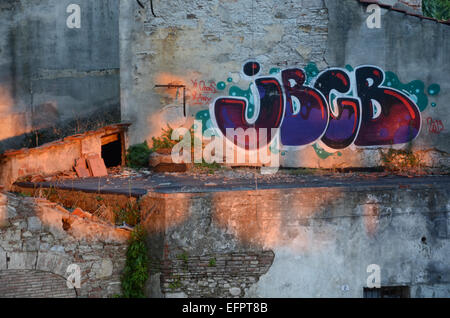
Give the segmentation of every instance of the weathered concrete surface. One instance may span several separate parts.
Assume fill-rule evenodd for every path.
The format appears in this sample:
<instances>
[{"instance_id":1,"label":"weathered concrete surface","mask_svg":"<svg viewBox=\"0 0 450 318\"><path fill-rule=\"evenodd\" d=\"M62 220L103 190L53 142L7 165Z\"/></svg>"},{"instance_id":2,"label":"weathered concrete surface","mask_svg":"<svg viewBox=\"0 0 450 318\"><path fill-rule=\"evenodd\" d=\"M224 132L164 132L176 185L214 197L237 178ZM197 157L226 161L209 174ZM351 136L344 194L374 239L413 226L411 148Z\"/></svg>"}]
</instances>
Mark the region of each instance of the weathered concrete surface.
<instances>
[{"instance_id":1,"label":"weathered concrete surface","mask_svg":"<svg viewBox=\"0 0 450 318\"><path fill-rule=\"evenodd\" d=\"M231 84L247 90L249 83L239 75L242 64L249 58L256 59L262 66L262 74L268 75L271 68L305 67L310 62L315 62L320 71L330 67L343 67L349 64L353 67L366 64L380 66L383 70L395 72L403 83L418 80L424 82L426 90L431 83L438 83L441 88L439 96L429 96L429 105L421 114L422 122L420 135L412 143L412 150L426 151L424 163L430 166L449 166L448 112L445 106L450 94L447 76L450 65L446 60L446 53L449 49L449 26L391 10L382 9L382 28L370 30L365 23L370 14L366 11L367 5L354 0L252 1L215 1L197 0L186 4L176 0L166 1L153 1L157 18L153 17L148 6L144 10L132 1L122 1L120 13L121 71L121 106L123 119L134 123L129 135L131 143L141 142L145 139L151 144L151 137L159 134L168 122L173 128L181 125L190 126L193 118L199 111L206 110L216 97L225 95ZM311 145L299 150L290 150L280 157L281 166L330 168L337 167L372 167L380 165L382 160L377 147L360 148L350 147L338 153L321 155ZM155 88L154 84L170 84L186 84L188 113L187 119L182 116L182 93L174 89ZM387 0L382 3L395 4L400 8L409 8L398 1ZM227 86L226 90L219 89L217 85L222 80ZM412 0L407 2L414 7L419 1ZM433 125L438 121L439 129L435 130Z\"/></svg>"},{"instance_id":2,"label":"weathered concrete surface","mask_svg":"<svg viewBox=\"0 0 450 318\"><path fill-rule=\"evenodd\" d=\"M35 144L35 139L28 141L25 134L35 130L45 131L38 137L42 140L61 137L80 132L87 127L120 121L119 90L119 52L118 5L117 1L109 0L94 1L84 0L75 2L81 7L81 28L69 29L65 23L70 14L65 11L71 1L47 0L42 1L32 0L21 1L9 0L0 3L0 122L2 127L0 131L0 152L27 144Z\"/></svg>"},{"instance_id":3,"label":"weathered concrete surface","mask_svg":"<svg viewBox=\"0 0 450 318\"><path fill-rule=\"evenodd\" d=\"M439 95L430 97L429 106L421 113L422 119L422 127L420 135L412 142L413 151L428 149L436 149L448 153L444 155L436 151L432 151L428 154L435 158L431 165L440 166L449 166L448 154L450 152L449 130L445 128L438 134L432 132L428 118L442 120L443 127L450 127L448 110L445 106L450 98L450 85L448 78L450 67L447 53L450 49L450 26L398 12L381 8L381 28L368 29L366 21L370 14L366 12L367 6L352 0L325 0L329 23L325 59L327 65L339 67L365 65L376 65L387 71L395 72L403 83L415 80L419 80L425 82L425 90L431 83L439 83L441 89ZM308 165L313 157L318 166L340 165L365 166L372 166L379 163L378 150L374 149L344 150L341 157L333 156L321 161L310 148L291 156L286 156L281 160L285 166ZM432 102L436 103L436 107L430 107Z\"/></svg>"},{"instance_id":4,"label":"weathered concrete surface","mask_svg":"<svg viewBox=\"0 0 450 318\"><path fill-rule=\"evenodd\" d=\"M177 127L184 119L179 117L182 112L172 111L182 107L182 94L174 89L153 88L155 84L167 84L171 82L187 85L187 102L189 110L188 118L192 118L200 110L204 110L211 100L223 93L215 86L220 81L226 81L230 76L239 81L239 73L243 62L250 58L258 58L267 74L272 67L303 66L309 61L313 61L323 68L328 18L322 1L256 1L252 8L252 1L243 0L231 1L217 1L197 0L188 2L178 0L164 1L154 0L153 4L157 18L153 17L148 5L145 10L141 9L135 1L121 1L120 14L121 76L121 99L122 119L133 123L130 132L130 143L138 143L145 139L151 144L151 136L159 135L162 127L168 122ZM206 93L194 85L195 81L200 85L203 80L206 87L211 87L210 93ZM201 93L206 99L199 97Z\"/></svg>"},{"instance_id":5,"label":"weathered concrete surface","mask_svg":"<svg viewBox=\"0 0 450 318\"><path fill-rule=\"evenodd\" d=\"M448 297L450 292L449 279L449 268L448 213L449 209L448 190L431 189L424 191L419 190L387 192L380 190L376 191L347 193L330 207L326 215L311 216L310 224L296 229L302 234L303 240L274 248L275 260L269 272L261 277L259 282L250 289L245 296L280 297L362 297L367 278L370 274L365 271L370 264L378 264L381 269L381 286L411 286L411 297Z\"/></svg>"},{"instance_id":6,"label":"weathered concrete surface","mask_svg":"<svg viewBox=\"0 0 450 318\"><path fill-rule=\"evenodd\" d=\"M253 282L245 281L241 296L252 297L361 297L369 275L366 271L370 263L381 266L381 286L408 285L411 289L411 297L448 297L450 293L449 261L450 249L448 231L450 203L449 198L449 186L433 187L425 186L414 188L399 188L390 186L341 188L311 188L224 192L196 194L150 194L143 198L142 219L149 233L149 243L153 265L152 275L160 275L161 290L165 293L183 292L188 296L229 296L233 292L224 289L228 282L252 277ZM274 260L267 272L260 262L246 264L245 256L259 255L269 250L274 251ZM232 252L241 254L242 258L232 265L224 260L232 260ZM210 269L207 261L214 257L223 261ZM247 273L252 264L256 268L253 276ZM238 266L230 275L228 266ZM191 283L195 281L203 281L199 286Z\"/></svg>"},{"instance_id":7,"label":"weathered concrete surface","mask_svg":"<svg viewBox=\"0 0 450 318\"><path fill-rule=\"evenodd\" d=\"M330 172L321 174L311 174L286 170L281 170L277 175L260 175L258 171L241 171L225 170L213 175L206 174L200 175L193 173L184 174L170 173L156 173L148 171L144 174L140 174L124 176L116 176L112 175L104 178L93 178L55 181L51 182L16 182L14 189L18 191L28 189L32 193L38 192L40 188L45 189L53 188L65 191L77 191L92 194L91 197L84 197L85 201L95 200L95 193L127 196L135 198L141 197L148 193L203 193L266 189L276 189L341 187L348 188L355 186L368 188L373 186L412 187L422 187L426 185L437 187L448 187L450 183L450 175L424 175L420 176L392 175L385 173L334 173ZM82 208L89 210L93 207L88 204Z\"/></svg>"}]
</instances>

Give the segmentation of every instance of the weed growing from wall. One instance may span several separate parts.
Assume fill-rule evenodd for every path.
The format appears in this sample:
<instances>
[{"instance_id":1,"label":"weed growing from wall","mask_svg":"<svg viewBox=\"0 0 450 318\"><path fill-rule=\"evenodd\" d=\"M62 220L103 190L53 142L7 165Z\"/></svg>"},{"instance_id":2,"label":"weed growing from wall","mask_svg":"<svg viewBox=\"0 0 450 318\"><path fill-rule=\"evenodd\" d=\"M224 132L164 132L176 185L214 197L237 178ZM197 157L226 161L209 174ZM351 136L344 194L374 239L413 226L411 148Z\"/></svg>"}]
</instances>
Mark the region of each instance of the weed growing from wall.
<instances>
[{"instance_id":1,"label":"weed growing from wall","mask_svg":"<svg viewBox=\"0 0 450 318\"><path fill-rule=\"evenodd\" d=\"M210 174L214 174L216 170L217 171L219 170L223 167L218 163L214 162L212 163L208 163L203 160L203 162L201 163L195 163L195 167L202 172L205 172Z\"/></svg>"},{"instance_id":2,"label":"weed growing from wall","mask_svg":"<svg viewBox=\"0 0 450 318\"><path fill-rule=\"evenodd\" d=\"M148 167L149 161L149 157L151 153L152 152L148 146L148 145L146 141L143 143L130 146L128 150L127 151L126 161L128 166L132 168L139 168Z\"/></svg>"},{"instance_id":3,"label":"weed growing from wall","mask_svg":"<svg viewBox=\"0 0 450 318\"><path fill-rule=\"evenodd\" d=\"M129 225L134 226L138 224L140 220L140 211L137 203L129 201L126 205L125 208L115 210L115 223L117 224L121 224L124 222Z\"/></svg>"},{"instance_id":4,"label":"weed growing from wall","mask_svg":"<svg viewBox=\"0 0 450 318\"><path fill-rule=\"evenodd\" d=\"M179 276L175 276L174 279L174 281L169 284L169 288L173 291L174 291L181 288L182 287L181 278Z\"/></svg>"},{"instance_id":5,"label":"weed growing from wall","mask_svg":"<svg viewBox=\"0 0 450 318\"><path fill-rule=\"evenodd\" d=\"M148 251L145 242L145 232L141 226L136 226L131 235L127 252L127 258L121 281L122 291L122 297L127 298L145 298L145 285L148 279Z\"/></svg>"},{"instance_id":6,"label":"weed growing from wall","mask_svg":"<svg viewBox=\"0 0 450 318\"><path fill-rule=\"evenodd\" d=\"M171 139L172 134L174 129L169 126L171 125L167 125L167 128L163 128L162 130L162 134L158 137L152 137L153 146L152 147L152 151L153 151L157 152L158 150L165 149L172 149L174 145L175 145L179 142Z\"/></svg>"},{"instance_id":7,"label":"weed growing from wall","mask_svg":"<svg viewBox=\"0 0 450 318\"><path fill-rule=\"evenodd\" d=\"M380 152L381 156L381 159L386 170L393 172L406 173L420 173L423 165L419 155L414 154L410 149L401 150L391 149L386 152Z\"/></svg>"},{"instance_id":8,"label":"weed growing from wall","mask_svg":"<svg viewBox=\"0 0 450 318\"><path fill-rule=\"evenodd\" d=\"M215 267L216 265L216 258L212 257L214 258L210 258L209 262L208 267Z\"/></svg>"}]
</instances>

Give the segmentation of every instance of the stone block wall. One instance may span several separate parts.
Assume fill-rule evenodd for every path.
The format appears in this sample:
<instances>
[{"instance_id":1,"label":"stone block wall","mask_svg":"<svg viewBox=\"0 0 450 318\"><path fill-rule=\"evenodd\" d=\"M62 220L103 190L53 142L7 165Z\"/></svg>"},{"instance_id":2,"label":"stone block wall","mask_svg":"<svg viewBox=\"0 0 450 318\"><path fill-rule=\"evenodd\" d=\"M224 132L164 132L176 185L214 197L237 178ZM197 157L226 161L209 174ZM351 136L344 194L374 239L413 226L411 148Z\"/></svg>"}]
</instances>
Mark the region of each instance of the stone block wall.
<instances>
[{"instance_id":1,"label":"stone block wall","mask_svg":"<svg viewBox=\"0 0 450 318\"><path fill-rule=\"evenodd\" d=\"M70 215L68 211L53 203L40 199L17 197L16 195L0 193L0 297L46 297L50 296L61 297L71 296L84 297L110 297L121 293L120 282L120 275L125 263L127 246L129 235L128 231L117 229L105 223L100 223ZM66 281L70 274L67 270L70 264L75 264L79 266L81 275L81 288L76 290L67 288ZM37 284L42 288L41 293L35 288ZM25 287L23 281L29 282ZM50 290L47 295L46 290Z\"/></svg>"},{"instance_id":2,"label":"stone block wall","mask_svg":"<svg viewBox=\"0 0 450 318\"><path fill-rule=\"evenodd\" d=\"M75 289L71 289L67 288L65 278L52 273L33 270L2 270L0 273L0 297L5 298L25 297L28 298L40 298L44 297L49 298L75 298L77 295Z\"/></svg>"},{"instance_id":3,"label":"stone block wall","mask_svg":"<svg viewBox=\"0 0 450 318\"><path fill-rule=\"evenodd\" d=\"M196 256L190 256L181 254L175 259L164 259L162 263L161 272L161 291L168 297L181 296L192 298L205 297L241 297L245 295L245 290L258 281L260 276L266 273L270 267L273 261L274 255L272 251L255 251L257 252L237 253L219 254ZM152 268L157 268L158 264L152 264Z\"/></svg>"}]
</instances>

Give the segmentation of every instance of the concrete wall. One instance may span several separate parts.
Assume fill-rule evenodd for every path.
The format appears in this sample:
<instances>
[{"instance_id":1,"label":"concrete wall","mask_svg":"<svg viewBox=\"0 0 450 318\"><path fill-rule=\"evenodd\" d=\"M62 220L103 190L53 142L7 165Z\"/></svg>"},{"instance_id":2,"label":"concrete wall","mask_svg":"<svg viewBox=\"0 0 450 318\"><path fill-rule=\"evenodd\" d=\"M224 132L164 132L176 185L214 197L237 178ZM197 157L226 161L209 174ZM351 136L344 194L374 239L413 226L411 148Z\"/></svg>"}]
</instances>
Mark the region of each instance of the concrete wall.
<instances>
[{"instance_id":1,"label":"concrete wall","mask_svg":"<svg viewBox=\"0 0 450 318\"><path fill-rule=\"evenodd\" d=\"M40 130L38 145L42 143L109 123L120 121L119 84L118 2L113 0L90 1L84 0L75 2L81 7L81 28L67 28L66 21L70 14L66 12L66 7L74 1L66 0L62 1L50 0L41 1L33 0L20 1L8 0L0 3L0 122L2 127L0 131L0 152L12 148L36 145L36 134L26 135L32 131Z\"/></svg>"},{"instance_id":2,"label":"concrete wall","mask_svg":"<svg viewBox=\"0 0 450 318\"><path fill-rule=\"evenodd\" d=\"M400 90L407 91L406 85L412 87L417 82L417 88L424 91L419 94L409 94L413 98L426 98L428 103L417 102L421 109L421 132L412 142L412 146L415 151L430 150L427 164L438 166L449 166L448 155L450 151L449 134L447 127L449 123L449 115L445 106L447 101L450 97L450 85L447 75L450 71L450 65L447 60L447 53L450 47L449 25L442 24L393 11L381 9L381 28L368 29L366 25L366 20L369 14L365 12L366 6L359 4L355 1L342 1L326 0L329 16L329 34L325 59L330 66L344 67L346 65L376 65L386 71L394 72L400 81L405 84ZM377 151L365 150L364 152L354 154L358 161L369 164L372 159L378 156ZM428 94L427 88L434 83L438 83L440 87L440 92L437 96ZM352 157L352 154L343 152L343 157ZM439 155L439 150L448 154Z\"/></svg>"},{"instance_id":3,"label":"concrete wall","mask_svg":"<svg viewBox=\"0 0 450 318\"><path fill-rule=\"evenodd\" d=\"M296 167L366 167L382 165L379 149L411 146L414 151L426 152L424 163L431 166L448 166L448 114L445 105L449 97L448 75L450 64L445 61L449 46L448 25L385 9L381 9L381 29L370 29L366 22L371 13L366 12L367 6L355 0L249 1L216 1L197 0L186 3L175 0L167 1L154 0L155 17L151 14L148 5L144 10L132 1L121 1L120 17L121 69L121 106L123 119L134 123L130 131L130 143L136 143L160 134L161 128L167 125L191 127L194 119L202 120L203 127L222 128L214 113L217 108L226 109L226 105L213 105L219 96L245 97L249 106L246 113L251 118L252 94L248 86L253 82L241 73L244 63L250 58L260 63L261 75L278 79L286 94L289 84L281 79L280 71L290 68L301 68L311 82L307 82L310 88L317 83L319 72L338 67L350 78L353 91L345 97L360 97L362 115L361 126L352 129L358 132L352 144L340 147L332 147L321 138L331 130L326 121L322 130L313 137L312 128L292 117L292 124L287 120L290 115L285 108L284 118L280 126L287 126L280 161L283 166ZM388 102L389 97L378 96L383 114L378 121L387 120L377 130L369 128L373 105L365 94L356 92L355 68L362 65L375 65L383 87L387 88L388 78L398 79L390 88L400 92L400 100ZM188 115L184 118L182 91L176 89L154 88L155 84L186 84ZM407 100L411 114L388 110L396 103L401 104ZM295 141L297 137L307 134L311 138L306 141ZM247 123L233 123L232 127L241 127ZM414 118L408 119L408 123L399 123L410 115ZM385 134L391 134L393 138L384 138Z\"/></svg>"},{"instance_id":4,"label":"concrete wall","mask_svg":"<svg viewBox=\"0 0 450 318\"><path fill-rule=\"evenodd\" d=\"M152 16L149 8L143 10L133 1L121 1L120 15L121 53L121 98L122 116L124 120L133 122L130 133L130 143L142 142L145 138L151 143L151 136L158 135L167 122L176 125L184 122L182 115L182 96L180 91L177 97L176 89L154 89L155 84L179 83L187 85L187 91L189 112L188 119L192 120L199 111L205 110L213 99L225 93L216 86L221 81L227 82L227 78L232 77L239 83L242 63L249 58L258 58L267 74L272 67L284 67L290 65L304 65L308 61L313 61L325 68L324 59L328 19L327 13L322 1L253 1L238 0L234 1L216 1L199 0L186 2L176 0L166 1L154 0L153 4L157 18ZM242 87L248 86L248 82L241 81Z\"/></svg>"},{"instance_id":5,"label":"concrete wall","mask_svg":"<svg viewBox=\"0 0 450 318\"><path fill-rule=\"evenodd\" d=\"M312 188L184 194L148 194L141 202L142 219L149 233L149 248L152 266L149 288L151 296L166 297L221 297L225 296L248 297L363 297L363 289L367 286L368 266L375 263L381 267L381 286L409 286L413 297L448 297L450 293L450 265L449 216L450 204L448 187L438 188L424 185L344 188ZM211 259L217 260L212 266Z\"/></svg>"}]
</instances>

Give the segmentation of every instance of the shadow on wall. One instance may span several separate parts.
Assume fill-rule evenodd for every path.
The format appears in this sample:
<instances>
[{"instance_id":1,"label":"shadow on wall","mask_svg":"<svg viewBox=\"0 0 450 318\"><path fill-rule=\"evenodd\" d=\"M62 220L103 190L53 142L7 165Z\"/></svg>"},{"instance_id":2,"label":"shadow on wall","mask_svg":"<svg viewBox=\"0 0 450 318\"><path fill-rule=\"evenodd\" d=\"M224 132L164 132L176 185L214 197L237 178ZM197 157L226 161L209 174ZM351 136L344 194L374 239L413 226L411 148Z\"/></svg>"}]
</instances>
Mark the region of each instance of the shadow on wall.
<instances>
[{"instance_id":1,"label":"shadow on wall","mask_svg":"<svg viewBox=\"0 0 450 318\"><path fill-rule=\"evenodd\" d=\"M31 129L28 128L26 112L13 112L14 101L8 89L4 86L0 85L0 141L22 135L28 133ZM0 153L2 151L0 143Z\"/></svg>"},{"instance_id":2,"label":"shadow on wall","mask_svg":"<svg viewBox=\"0 0 450 318\"><path fill-rule=\"evenodd\" d=\"M85 114L77 118L69 120L61 121L57 107L53 102L47 102L36 107L34 112L30 113L14 113L4 116L3 114L0 120L0 154L10 149L31 148L37 147L49 142L67 137L76 134L98 129L108 125L120 122L120 107L117 105L111 105L101 109L97 109L93 112ZM31 121L31 125L26 124Z\"/></svg>"},{"instance_id":3,"label":"shadow on wall","mask_svg":"<svg viewBox=\"0 0 450 318\"><path fill-rule=\"evenodd\" d=\"M167 235L189 250L195 247L194 253L205 253L213 246L250 246L266 249L285 247L297 252L319 249L336 238L335 219L341 216L347 217L353 207L346 206L353 197L351 193L335 188L303 188L295 189L223 192L196 195L190 194L150 194L141 199L142 222L153 240L159 235ZM362 209L359 213L367 236L372 238L378 231L380 212L377 199L369 198L362 202ZM313 222L325 222L330 226L320 233L314 232ZM224 239L229 234L232 240Z\"/></svg>"}]
</instances>

